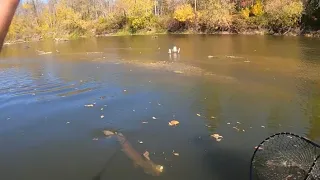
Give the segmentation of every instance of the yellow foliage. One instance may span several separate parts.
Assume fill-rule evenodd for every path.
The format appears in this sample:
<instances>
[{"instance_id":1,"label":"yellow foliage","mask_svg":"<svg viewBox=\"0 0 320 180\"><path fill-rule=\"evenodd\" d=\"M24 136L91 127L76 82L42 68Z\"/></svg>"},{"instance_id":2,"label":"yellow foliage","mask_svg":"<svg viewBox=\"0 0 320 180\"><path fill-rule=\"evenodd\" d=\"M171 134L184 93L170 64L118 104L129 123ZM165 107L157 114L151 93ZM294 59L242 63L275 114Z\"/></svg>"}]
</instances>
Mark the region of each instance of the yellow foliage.
<instances>
[{"instance_id":1,"label":"yellow foliage","mask_svg":"<svg viewBox=\"0 0 320 180\"><path fill-rule=\"evenodd\" d=\"M263 6L261 0L257 0L255 4L251 7L251 13L255 16L259 16L263 15L264 11L263 10Z\"/></svg>"},{"instance_id":2,"label":"yellow foliage","mask_svg":"<svg viewBox=\"0 0 320 180\"><path fill-rule=\"evenodd\" d=\"M22 6L23 9L31 9L33 7L28 3L23 3Z\"/></svg>"},{"instance_id":3,"label":"yellow foliage","mask_svg":"<svg viewBox=\"0 0 320 180\"><path fill-rule=\"evenodd\" d=\"M174 19L175 19L180 22L192 21L194 19L195 15L193 11L193 9L190 4L185 4L178 6L175 10L173 15Z\"/></svg>"},{"instance_id":4,"label":"yellow foliage","mask_svg":"<svg viewBox=\"0 0 320 180\"><path fill-rule=\"evenodd\" d=\"M248 7L243 9L240 11L240 13L242 16L243 17L246 19L249 18L250 12L249 8Z\"/></svg>"}]
</instances>

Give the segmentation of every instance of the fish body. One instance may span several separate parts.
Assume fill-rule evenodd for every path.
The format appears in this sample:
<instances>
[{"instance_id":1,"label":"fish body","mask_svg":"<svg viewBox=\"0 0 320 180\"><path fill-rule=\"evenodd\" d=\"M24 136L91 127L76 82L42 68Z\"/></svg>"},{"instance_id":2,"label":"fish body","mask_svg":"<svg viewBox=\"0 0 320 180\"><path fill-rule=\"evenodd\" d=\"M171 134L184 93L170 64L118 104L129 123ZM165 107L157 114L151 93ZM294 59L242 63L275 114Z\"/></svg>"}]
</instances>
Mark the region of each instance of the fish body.
<instances>
[{"instance_id":1,"label":"fish body","mask_svg":"<svg viewBox=\"0 0 320 180\"><path fill-rule=\"evenodd\" d=\"M163 171L163 166L155 164L149 157L150 156L142 156L142 154L138 153L132 146L122 133L115 133L111 134L110 131L104 131L104 133L106 136L110 136L112 135L116 136L116 137L120 144L122 148L122 150L128 157L128 158L132 160L135 166L140 167L144 170L145 173L155 176L159 176Z\"/></svg>"}]
</instances>

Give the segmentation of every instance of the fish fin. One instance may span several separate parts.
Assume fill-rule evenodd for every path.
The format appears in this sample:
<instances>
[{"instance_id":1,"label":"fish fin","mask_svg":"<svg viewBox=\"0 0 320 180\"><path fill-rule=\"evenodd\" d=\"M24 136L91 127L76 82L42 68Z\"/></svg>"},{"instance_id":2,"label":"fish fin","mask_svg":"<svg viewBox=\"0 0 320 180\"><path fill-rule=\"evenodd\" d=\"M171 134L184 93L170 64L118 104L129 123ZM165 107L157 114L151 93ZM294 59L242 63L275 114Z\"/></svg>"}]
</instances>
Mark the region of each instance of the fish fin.
<instances>
[{"instance_id":1,"label":"fish fin","mask_svg":"<svg viewBox=\"0 0 320 180\"><path fill-rule=\"evenodd\" d=\"M142 155L144 159L145 160L149 160L150 162L149 152L148 151L144 151L146 152L142 154L144 155Z\"/></svg>"}]
</instances>

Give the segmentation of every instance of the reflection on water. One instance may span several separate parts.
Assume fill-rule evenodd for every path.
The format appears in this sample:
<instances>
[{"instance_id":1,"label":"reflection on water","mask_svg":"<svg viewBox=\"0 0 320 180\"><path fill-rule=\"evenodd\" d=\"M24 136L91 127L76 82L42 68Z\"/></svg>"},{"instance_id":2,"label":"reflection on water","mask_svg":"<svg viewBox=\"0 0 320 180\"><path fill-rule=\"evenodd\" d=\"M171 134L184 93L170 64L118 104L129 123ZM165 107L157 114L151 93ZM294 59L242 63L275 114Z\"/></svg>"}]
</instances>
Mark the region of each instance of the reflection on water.
<instances>
[{"instance_id":1,"label":"reflection on water","mask_svg":"<svg viewBox=\"0 0 320 180\"><path fill-rule=\"evenodd\" d=\"M3 50L0 61L0 145L0 179L17 179L36 180L67 179L90 180L95 177L103 179L206 179L248 179L250 158L255 146L267 136L280 131L290 131L320 142L320 61L319 40L302 38L257 36L198 36L176 35L174 36L160 36L156 39L146 36L136 36L84 39L60 43L46 41L28 44L29 48L25 48L26 44L6 46ZM102 129L114 129L124 134L135 150L141 154L146 151L150 152L150 158L165 167L164 172L158 177L149 176L140 168L135 168L128 156L120 151L121 147L115 138L105 138ZM168 49L175 45L181 48L181 52L175 56L168 54ZM223 139L219 142L209 136L215 133L222 135ZM172 120L178 120L180 125L173 127L167 125ZM53 53L39 55L41 51ZM90 103L94 107L84 107ZM172 152L179 153L178 157Z\"/></svg>"}]
</instances>

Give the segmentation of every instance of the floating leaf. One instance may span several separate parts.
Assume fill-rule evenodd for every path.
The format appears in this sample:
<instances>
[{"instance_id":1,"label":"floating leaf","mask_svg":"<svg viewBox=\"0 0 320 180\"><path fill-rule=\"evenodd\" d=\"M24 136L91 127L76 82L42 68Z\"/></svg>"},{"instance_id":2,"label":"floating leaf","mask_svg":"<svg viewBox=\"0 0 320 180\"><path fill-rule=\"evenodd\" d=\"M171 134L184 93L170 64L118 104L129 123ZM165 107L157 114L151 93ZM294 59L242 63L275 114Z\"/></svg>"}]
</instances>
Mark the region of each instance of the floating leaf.
<instances>
[{"instance_id":1,"label":"floating leaf","mask_svg":"<svg viewBox=\"0 0 320 180\"><path fill-rule=\"evenodd\" d=\"M116 134L113 132L108 130L104 130L103 132L105 136L110 136Z\"/></svg>"},{"instance_id":2,"label":"floating leaf","mask_svg":"<svg viewBox=\"0 0 320 180\"><path fill-rule=\"evenodd\" d=\"M220 142L222 139L224 137L218 134L213 134L210 136L216 139L216 141Z\"/></svg>"},{"instance_id":3,"label":"floating leaf","mask_svg":"<svg viewBox=\"0 0 320 180\"><path fill-rule=\"evenodd\" d=\"M95 105L93 104L90 104L86 105L83 106L87 107L93 107Z\"/></svg>"},{"instance_id":4,"label":"floating leaf","mask_svg":"<svg viewBox=\"0 0 320 180\"><path fill-rule=\"evenodd\" d=\"M240 129L236 127L233 127L233 129L237 129L235 130L240 131Z\"/></svg>"},{"instance_id":5,"label":"floating leaf","mask_svg":"<svg viewBox=\"0 0 320 180\"><path fill-rule=\"evenodd\" d=\"M174 151L173 155L178 156L179 156L179 153L175 152Z\"/></svg>"},{"instance_id":6,"label":"floating leaf","mask_svg":"<svg viewBox=\"0 0 320 180\"><path fill-rule=\"evenodd\" d=\"M170 127L171 126L175 126L179 124L180 122L176 120L173 120L168 123Z\"/></svg>"}]
</instances>

